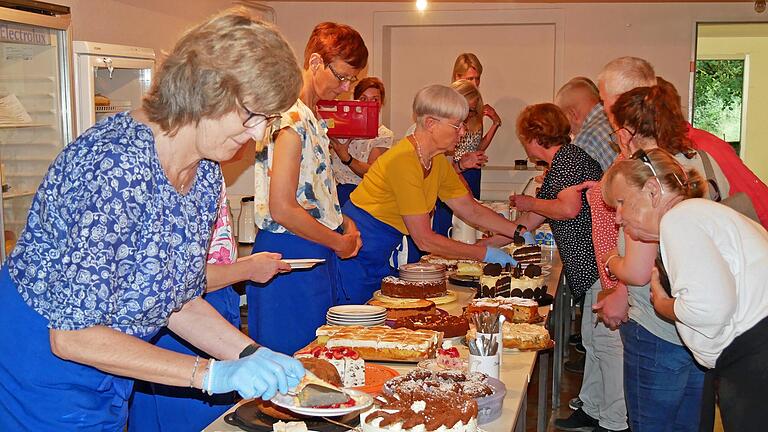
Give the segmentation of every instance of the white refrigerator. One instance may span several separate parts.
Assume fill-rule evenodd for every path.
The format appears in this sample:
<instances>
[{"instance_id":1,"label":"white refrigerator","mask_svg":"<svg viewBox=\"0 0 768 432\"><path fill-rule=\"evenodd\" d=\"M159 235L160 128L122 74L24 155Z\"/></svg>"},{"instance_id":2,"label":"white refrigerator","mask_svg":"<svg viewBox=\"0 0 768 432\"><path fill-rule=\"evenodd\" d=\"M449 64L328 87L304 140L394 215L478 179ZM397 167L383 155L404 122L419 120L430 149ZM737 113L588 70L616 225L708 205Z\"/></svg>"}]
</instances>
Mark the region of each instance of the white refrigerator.
<instances>
[{"instance_id":1,"label":"white refrigerator","mask_svg":"<svg viewBox=\"0 0 768 432\"><path fill-rule=\"evenodd\" d=\"M72 116L71 77L69 63L71 58L70 15L68 7L35 1L13 1L5 0L0 3L0 179L2 186L0 203L0 262L4 261L7 253L12 249L24 227L33 196L52 161L72 138Z\"/></svg>"},{"instance_id":2,"label":"white refrigerator","mask_svg":"<svg viewBox=\"0 0 768 432\"><path fill-rule=\"evenodd\" d=\"M82 41L74 41L74 67L75 97L77 116L77 136L106 116L140 107L142 98L150 87L155 61L155 52L150 48L146 48Z\"/></svg>"}]
</instances>

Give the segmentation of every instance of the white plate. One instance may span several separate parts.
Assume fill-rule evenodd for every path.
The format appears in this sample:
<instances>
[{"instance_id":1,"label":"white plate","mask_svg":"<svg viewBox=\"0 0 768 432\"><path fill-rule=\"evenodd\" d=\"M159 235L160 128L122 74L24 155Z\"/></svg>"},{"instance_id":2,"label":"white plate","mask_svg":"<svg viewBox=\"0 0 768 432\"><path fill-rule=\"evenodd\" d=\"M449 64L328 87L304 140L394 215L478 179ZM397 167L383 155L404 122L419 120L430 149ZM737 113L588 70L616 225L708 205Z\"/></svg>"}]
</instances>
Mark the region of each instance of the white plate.
<instances>
[{"instance_id":1,"label":"white plate","mask_svg":"<svg viewBox=\"0 0 768 432\"><path fill-rule=\"evenodd\" d=\"M292 269L302 269L311 268L320 263L324 263L326 259L284 259L282 260L290 265Z\"/></svg>"},{"instance_id":2,"label":"white plate","mask_svg":"<svg viewBox=\"0 0 768 432\"><path fill-rule=\"evenodd\" d=\"M364 305L341 305L339 306L334 306L328 309L328 313L342 315L375 315L383 313L386 314L386 308L380 306Z\"/></svg>"},{"instance_id":3,"label":"white plate","mask_svg":"<svg viewBox=\"0 0 768 432\"><path fill-rule=\"evenodd\" d=\"M350 413L364 409L371 405L373 401L372 396L366 393L357 390L347 389L341 389L356 401L355 405L350 407L336 408L313 408L296 406L296 398L291 396L278 393L276 396L271 399L271 402L278 406L285 408L291 411L302 415L313 416L321 416L328 417L344 415Z\"/></svg>"}]
</instances>

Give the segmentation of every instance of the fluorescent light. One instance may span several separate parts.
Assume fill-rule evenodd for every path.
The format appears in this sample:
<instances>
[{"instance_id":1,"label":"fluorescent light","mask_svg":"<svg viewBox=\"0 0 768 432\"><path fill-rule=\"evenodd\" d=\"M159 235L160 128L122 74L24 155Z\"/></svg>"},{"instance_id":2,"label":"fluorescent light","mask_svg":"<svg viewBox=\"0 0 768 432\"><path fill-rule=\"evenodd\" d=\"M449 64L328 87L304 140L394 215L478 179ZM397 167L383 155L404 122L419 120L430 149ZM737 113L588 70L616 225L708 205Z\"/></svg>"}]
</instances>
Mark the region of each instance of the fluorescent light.
<instances>
[{"instance_id":1,"label":"fluorescent light","mask_svg":"<svg viewBox=\"0 0 768 432\"><path fill-rule=\"evenodd\" d=\"M427 6L427 0L417 0L416 3L416 7L419 11L423 11L426 10Z\"/></svg>"}]
</instances>

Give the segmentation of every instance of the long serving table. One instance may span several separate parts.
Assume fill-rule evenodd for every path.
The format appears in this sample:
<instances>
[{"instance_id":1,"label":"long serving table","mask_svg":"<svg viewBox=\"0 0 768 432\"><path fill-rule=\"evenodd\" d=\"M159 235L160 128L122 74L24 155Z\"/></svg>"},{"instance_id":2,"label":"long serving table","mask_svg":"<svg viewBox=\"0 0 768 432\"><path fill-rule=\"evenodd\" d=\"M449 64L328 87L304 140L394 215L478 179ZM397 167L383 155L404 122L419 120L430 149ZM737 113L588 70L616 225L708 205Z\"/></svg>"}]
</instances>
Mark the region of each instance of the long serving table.
<instances>
[{"instance_id":1,"label":"long serving table","mask_svg":"<svg viewBox=\"0 0 768 432\"><path fill-rule=\"evenodd\" d=\"M526 427L527 388L538 364L537 432L542 432L546 430L549 419L547 404L548 365L552 350L537 352L522 352L510 350L504 350L501 362L500 379L506 385L506 390L501 417L490 423L482 425L482 429L487 432L524 432ZM550 292L555 298L555 308L547 306L540 308L540 314L548 316L551 308L554 313L550 320L550 325L555 325L555 367L559 369L566 343L557 343L564 340L562 332L569 321L569 310L557 304L561 299L559 291L562 287L561 266L558 253L553 252L548 263L552 265L546 281ZM449 288L457 294L457 301L438 306L453 315L461 314L464 308L473 298L475 291L471 288L450 285ZM234 432L242 430L225 422L224 417L237 408L238 404L203 430L209 432ZM381 363L403 374L413 369L417 365L409 363ZM468 349L462 345L458 345L463 358L468 357ZM557 390L559 393L559 377L555 369L554 380L557 384ZM553 383L553 408L558 406L555 402L555 383Z\"/></svg>"}]
</instances>

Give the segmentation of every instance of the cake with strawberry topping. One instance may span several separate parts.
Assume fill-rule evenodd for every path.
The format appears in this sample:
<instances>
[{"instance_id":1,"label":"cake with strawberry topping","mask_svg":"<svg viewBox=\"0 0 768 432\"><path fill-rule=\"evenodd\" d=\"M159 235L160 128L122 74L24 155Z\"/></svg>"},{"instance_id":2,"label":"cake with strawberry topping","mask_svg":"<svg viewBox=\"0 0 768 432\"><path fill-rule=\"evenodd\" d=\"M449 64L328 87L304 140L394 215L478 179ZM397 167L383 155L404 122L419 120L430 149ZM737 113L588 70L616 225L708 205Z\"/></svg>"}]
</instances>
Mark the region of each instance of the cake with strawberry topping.
<instances>
[{"instance_id":1,"label":"cake with strawberry topping","mask_svg":"<svg viewBox=\"0 0 768 432\"><path fill-rule=\"evenodd\" d=\"M351 348L339 346L334 347L315 346L311 350L297 353L296 358L311 357L326 360L335 367L339 374L342 383L342 387L356 387L365 385L365 363L357 351Z\"/></svg>"},{"instance_id":2,"label":"cake with strawberry topping","mask_svg":"<svg viewBox=\"0 0 768 432\"><path fill-rule=\"evenodd\" d=\"M456 347L452 347L444 349L442 348L438 349L437 354L436 360L438 365L446 369L460 370L464 368L465 363L460 357L460 353Z\"/></svg>"}]
</instances>

